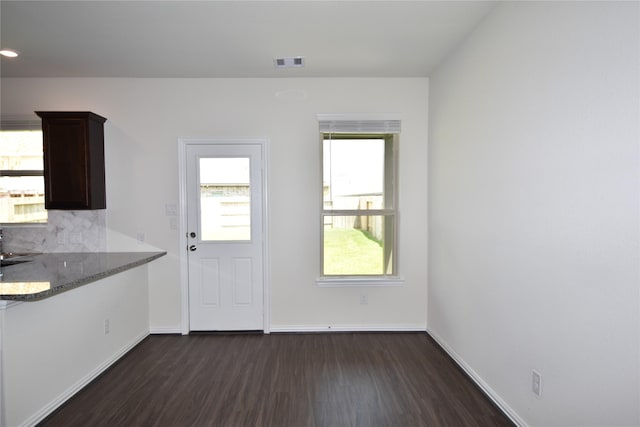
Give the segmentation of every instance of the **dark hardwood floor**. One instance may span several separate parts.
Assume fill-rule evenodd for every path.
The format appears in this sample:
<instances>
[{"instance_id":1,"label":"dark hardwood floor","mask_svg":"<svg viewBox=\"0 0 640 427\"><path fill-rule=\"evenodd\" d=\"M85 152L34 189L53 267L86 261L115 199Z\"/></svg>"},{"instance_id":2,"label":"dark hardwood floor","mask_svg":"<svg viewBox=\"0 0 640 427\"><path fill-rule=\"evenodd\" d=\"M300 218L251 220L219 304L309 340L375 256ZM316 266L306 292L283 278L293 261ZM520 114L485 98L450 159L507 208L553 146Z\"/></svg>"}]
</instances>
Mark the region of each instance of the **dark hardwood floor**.
<instances>
[{"instance_id":1,"label":"dark hardwood floor","mask_svg":"<svg viewBox=\"0 0 640 427\"><path fill-rule=\"evenodd\" d=\"M44 426L272 426L276 427L409 426L509 426L513 425L481 392L426 333L328 333L324 334L203 334L186 336L154 335L149 337L40 424Z\"/></svg>"}]
</instances>

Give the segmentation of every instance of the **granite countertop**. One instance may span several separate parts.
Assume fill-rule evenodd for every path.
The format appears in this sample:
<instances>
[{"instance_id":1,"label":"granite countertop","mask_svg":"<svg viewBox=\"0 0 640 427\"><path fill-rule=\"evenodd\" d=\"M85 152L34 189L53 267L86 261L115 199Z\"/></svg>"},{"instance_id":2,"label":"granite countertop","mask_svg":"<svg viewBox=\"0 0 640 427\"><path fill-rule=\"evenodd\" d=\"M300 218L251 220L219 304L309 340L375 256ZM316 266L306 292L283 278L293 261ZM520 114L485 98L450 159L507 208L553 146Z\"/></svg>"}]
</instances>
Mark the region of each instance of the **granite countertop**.
<instances>
[{"instance_id":1,"label":"granite countertop","mask_svg":"<svg viewBox=\"0 0 640 427\"><path fill-rule=\"evenodd\" d=\"M40 300L144 264L163 256L167 252L98 252L96 253L48 253L31 255L19 258L30 261L3 267L0 270L0 300L25 301L33 301Z\"/></svg>"}]
</instances>

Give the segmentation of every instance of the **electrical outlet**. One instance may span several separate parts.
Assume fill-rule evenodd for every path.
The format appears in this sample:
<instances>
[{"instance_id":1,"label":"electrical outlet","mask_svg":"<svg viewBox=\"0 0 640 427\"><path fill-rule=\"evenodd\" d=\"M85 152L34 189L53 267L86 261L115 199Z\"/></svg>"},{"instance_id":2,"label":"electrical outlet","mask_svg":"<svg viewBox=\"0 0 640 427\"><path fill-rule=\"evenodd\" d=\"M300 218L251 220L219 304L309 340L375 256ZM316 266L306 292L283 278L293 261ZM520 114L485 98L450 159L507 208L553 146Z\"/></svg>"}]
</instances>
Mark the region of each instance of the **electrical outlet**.
<instances>
[{"instance_id":1,"label":"electrical outlet","mask_svg":"<svg viewBox=\"0 0 640 427\"><path fill-rule=\"evenodd\" d=\"M532 389L533 393L538 397L541 397L542 385L542 377L540 373L533 369L532 374Z\"/></svg>"},{"instance_id":2,"label":"electrical outlet","mask_svg":"<svg viewBox=\"0 0 640 427\"><path fill-rule=\"evenodd\" d=\"M368 295L364 294L361 294L360 297L360 305L368 305Z\"/></svg>"},{"instance_id":3,"label":"electrical outlet","mask_svg":"<svg viewBox=\"0 0 640 427\"><path fill-rule=\"evenodd\" d=\"M110 333L110 321L109 319L105 319L104 322L104 334L107 335Z\"/></svg>"},{"instance_id":4,"label":"electrical outlet","mask_svg":"<svg viewBox=\"0 0 640 427\"><path fill-rule=\"evenodd\" d=\"M145 241L145 236L144 232L137 232L136 234L136 238L139 244L140 243L144 243Z\"/></svg>"}]
</instances>

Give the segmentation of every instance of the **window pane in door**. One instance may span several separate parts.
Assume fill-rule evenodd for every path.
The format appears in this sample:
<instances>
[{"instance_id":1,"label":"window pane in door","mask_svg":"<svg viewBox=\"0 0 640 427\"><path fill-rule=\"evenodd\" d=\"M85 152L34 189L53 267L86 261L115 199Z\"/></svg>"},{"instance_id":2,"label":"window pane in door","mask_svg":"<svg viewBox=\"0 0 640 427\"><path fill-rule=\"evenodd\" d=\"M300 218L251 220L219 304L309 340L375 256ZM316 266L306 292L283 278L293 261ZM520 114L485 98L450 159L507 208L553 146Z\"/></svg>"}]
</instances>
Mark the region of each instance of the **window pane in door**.
<instances>
[{"instance_id":1,"label":"window pane in door","mask_svg":"<svg viewBox=\"0 0 640 427\"><path fill-rule=\"evenodd\" d=\"M202 241L251 241L250 158L199 158L200 205L200 229Z\"/></svg>"}]
</instances>

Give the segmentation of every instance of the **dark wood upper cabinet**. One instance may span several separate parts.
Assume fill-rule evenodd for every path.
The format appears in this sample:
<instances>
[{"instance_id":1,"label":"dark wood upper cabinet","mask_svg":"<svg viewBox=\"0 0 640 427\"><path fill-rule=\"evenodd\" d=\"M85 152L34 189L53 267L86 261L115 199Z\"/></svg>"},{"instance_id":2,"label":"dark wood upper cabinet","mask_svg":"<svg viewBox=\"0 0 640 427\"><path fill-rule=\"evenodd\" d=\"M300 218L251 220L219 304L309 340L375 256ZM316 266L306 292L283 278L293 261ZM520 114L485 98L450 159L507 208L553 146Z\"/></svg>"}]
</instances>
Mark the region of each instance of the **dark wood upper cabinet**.
<instances>
[{"instance_id":1,"label":"dark wood upper cabinet","mask_svg":"<svg viewBox=\"0 0 640 427\"><path fill-rule=\"evenodd\" d=\"M79 210L106 209L106 201L104 157L104 123L107 119L91 112L35 112L42 120L44 151L45 209Z\"/></svg>"}]
</instances>

